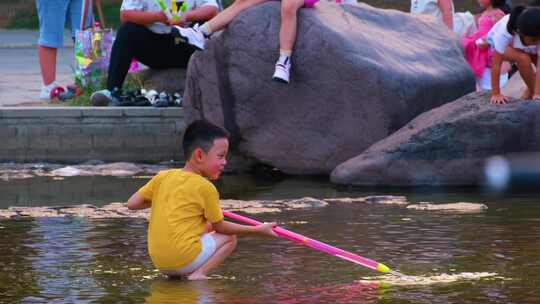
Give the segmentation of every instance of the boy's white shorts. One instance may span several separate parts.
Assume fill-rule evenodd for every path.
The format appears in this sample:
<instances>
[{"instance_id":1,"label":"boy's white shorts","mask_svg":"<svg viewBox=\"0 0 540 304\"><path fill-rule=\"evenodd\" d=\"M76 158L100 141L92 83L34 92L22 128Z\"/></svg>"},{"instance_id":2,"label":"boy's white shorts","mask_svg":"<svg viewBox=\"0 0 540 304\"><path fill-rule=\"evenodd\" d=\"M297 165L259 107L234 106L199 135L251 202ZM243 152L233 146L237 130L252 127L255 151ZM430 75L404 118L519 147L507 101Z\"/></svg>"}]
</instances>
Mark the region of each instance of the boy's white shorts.
<instances>
[{"instance_id":1,"label":"boy's white shorts","mask_svg":"<svg viewBox=\"0 0 540 304\"><path fill-rule=\"evenodd\" d=\"M193 272L199 268L215 253L216 249L216 244L214 239L210 233L201 235L201 251L194 261L187 265L182 268L178 269L160 270L163 274L170 276L176 276L189 274Z\"/></svg>"}]
</instances>

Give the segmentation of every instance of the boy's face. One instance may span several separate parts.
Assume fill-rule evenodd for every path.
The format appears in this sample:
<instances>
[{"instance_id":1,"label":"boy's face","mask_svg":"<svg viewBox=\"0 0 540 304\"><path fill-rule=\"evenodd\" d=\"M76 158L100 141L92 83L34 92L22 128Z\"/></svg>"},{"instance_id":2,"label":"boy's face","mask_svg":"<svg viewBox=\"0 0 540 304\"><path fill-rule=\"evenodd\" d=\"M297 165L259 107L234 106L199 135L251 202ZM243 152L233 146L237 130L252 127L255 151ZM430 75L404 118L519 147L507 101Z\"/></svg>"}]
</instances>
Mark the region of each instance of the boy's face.
<instances>
[{"instance_id":1,"label":"boy's face","mask_svg":"<svg viewBox=\"0 0 540 304\"><path fill-rule=\"evenodd\" d=\"M203 152L201 157L200 168L204 176L210 179L214 180L219 178L224 169L227 162L226 159L228 151L229 145L229 141L225 138L215 139L213 145L209 151L205 153Z\"/></svg>"},{"instance_id":2,"label":"boy's face","mask_svg":"<svg viewBox=\"0 0 540 304\"><path fill-rule=\"evenodd\" d=\"M540 37L523 36L519 37L521 38L524 45L536 45L540 43Z\"/></svg>"}]
</instances>

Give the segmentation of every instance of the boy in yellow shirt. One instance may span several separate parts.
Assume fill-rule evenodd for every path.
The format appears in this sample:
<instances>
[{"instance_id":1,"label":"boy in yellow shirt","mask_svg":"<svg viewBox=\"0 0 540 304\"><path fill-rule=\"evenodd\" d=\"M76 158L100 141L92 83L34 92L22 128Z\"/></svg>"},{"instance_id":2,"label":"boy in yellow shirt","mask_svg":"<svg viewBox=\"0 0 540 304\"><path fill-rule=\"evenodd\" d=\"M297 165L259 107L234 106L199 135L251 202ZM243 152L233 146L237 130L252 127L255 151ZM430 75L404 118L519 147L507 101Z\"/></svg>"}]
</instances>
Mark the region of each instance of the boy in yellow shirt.
<instances>
[{"instance_id":1,"label":"boy in yellow shirt","mask_svg":"<svg viewBox=\"0 0 540 304\"><path fill-rule=\"evenodd\" d=\"M169 276L178 276L187 275L190 280L206 279L208 273L232 253L236 246L236 234L254 234L276 236L272 229L273 224L264 224L257 226L247 226L225 221L219 203L219 192L209 180L217 180L225 168L229 144L227 131L206 121L196 121L187 127L183 140L183 149L187 160L184 168L161 171L128 199L128 208L133 210L151 208L148 232L148 250L153 264L163 273Z\"/></svg>"}]
</instances>

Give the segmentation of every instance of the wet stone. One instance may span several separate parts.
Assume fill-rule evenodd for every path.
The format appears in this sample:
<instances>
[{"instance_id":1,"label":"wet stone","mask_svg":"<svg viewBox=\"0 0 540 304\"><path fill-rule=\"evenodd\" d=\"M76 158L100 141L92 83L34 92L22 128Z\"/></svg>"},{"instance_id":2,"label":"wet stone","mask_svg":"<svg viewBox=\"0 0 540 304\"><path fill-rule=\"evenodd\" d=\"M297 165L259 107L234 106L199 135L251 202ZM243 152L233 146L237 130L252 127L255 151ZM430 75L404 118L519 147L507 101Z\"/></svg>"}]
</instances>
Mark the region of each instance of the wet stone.
<instances>
[{"instance_id":1,"label":"wet stone","mask_svg":"<svg viewBox=\"0 0 540 304\"><path fill-rule=\"evenodd\" d=\"M13 211L4 209L2 210L0 210L0 219L5 218L11 218L17 216L17 213Z\"/></svg>"},{"instance_id":2,"label":"wet stone","mask_svg":"<svg viewBox=\"0 0 540 304\"><path fill-rule=\"evenodd\" d=\"M481 212L486 210L489 208L485 204L477 203L460 202L456 203L440 204L436 204L425 202L421 202L417 204L412 204L407 206L407 209L415 210L428 211L439 211L462 212Z\"/></svg>"},{"instance_id":3,"label":"wet stone","mask_svg":"<svg viewBox=\"0 0 540 304\"><path fill-rule=\"evenodd\" d=\"M47 207L10 207L8 210L12 211L17 213L18 216L28 216L33 218L48 217L61 217L65 216L64 214L60 214L57 210Z\"/></svg>"},{"instance_id":4,"label":"wet stone","mask_svg":"<svg viewBox=\"0 0 540 304\"><path fill-rule=\"evenodd\" d=\"M11 207L6 210L0 210L0 218L11 218L19 216L42 217L62 217L67 216L91 218L99 219L104 218L141 218L148 219L150 213L150 209L142 210L129 210L124 202L114 202L99 208L95 206L86 204L82 205L42 207ZM325 201L308 197L290 200L257 200L251 201L229 200L222 200L221 205L223 209L233 211L239 211L252 214L263 213L276 213L285 210L292 210L312 208L320 208L329 204Z\"/></svg>"},{"instance_id":5,"label":"wet stone","mask_svg":"<svg viewBox=\"0 0 540 304\"><path fill-rule=\"evenodd\" d=\"M37 176L41 176L55 178L78 176L109 176L124 177L142 175L140 174L151 176L162 170L170 169L173 164L163 165L157 165L139 164L123 162L108 163L87 162L79 165L74 165L64 166L56 164L40 163L29 163L25 164L5 163L0 164L0 180L8 181L15 179L22 179L31 178Z\"/></svg>"},{"instance_id":6,"label":"wet stone","mask_svg":"<svg viewBox=\"0 0 540 304\"><path fill-rule=\"evenodd\" d=\"M400 196L382 195L380 196L371 196L365 197L349 198L351 197L343 198L327 198L323 200L333 203L367 203L371 204L392 205L403 206L409 204L405 196Z\"/></svg>"}]
</instances>

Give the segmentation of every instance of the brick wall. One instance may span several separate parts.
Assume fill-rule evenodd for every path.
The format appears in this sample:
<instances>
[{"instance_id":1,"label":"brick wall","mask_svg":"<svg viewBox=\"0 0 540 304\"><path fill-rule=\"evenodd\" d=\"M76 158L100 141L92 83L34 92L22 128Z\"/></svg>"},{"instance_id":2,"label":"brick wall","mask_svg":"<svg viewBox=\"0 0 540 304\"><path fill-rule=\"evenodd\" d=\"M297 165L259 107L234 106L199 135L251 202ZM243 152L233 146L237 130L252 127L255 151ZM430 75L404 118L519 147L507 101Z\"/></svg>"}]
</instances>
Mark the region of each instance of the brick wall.
<instances>
[{"instance_id":1,"label":"brick wall","mask_svg":"<svg viewBox=\"0 0 540 304\"><path fill-rule=\"evenodd\" d=\"M185 126L183 118L183 110L179 108L128 107L124 108L46 107L40 108L0 107L0 162L34 162L79 163L89 160L100 160L108 162L124 161L131 162L148 162L153 163L172 160L182 160L181 140Z\"/></svg>"}]
</instances>

